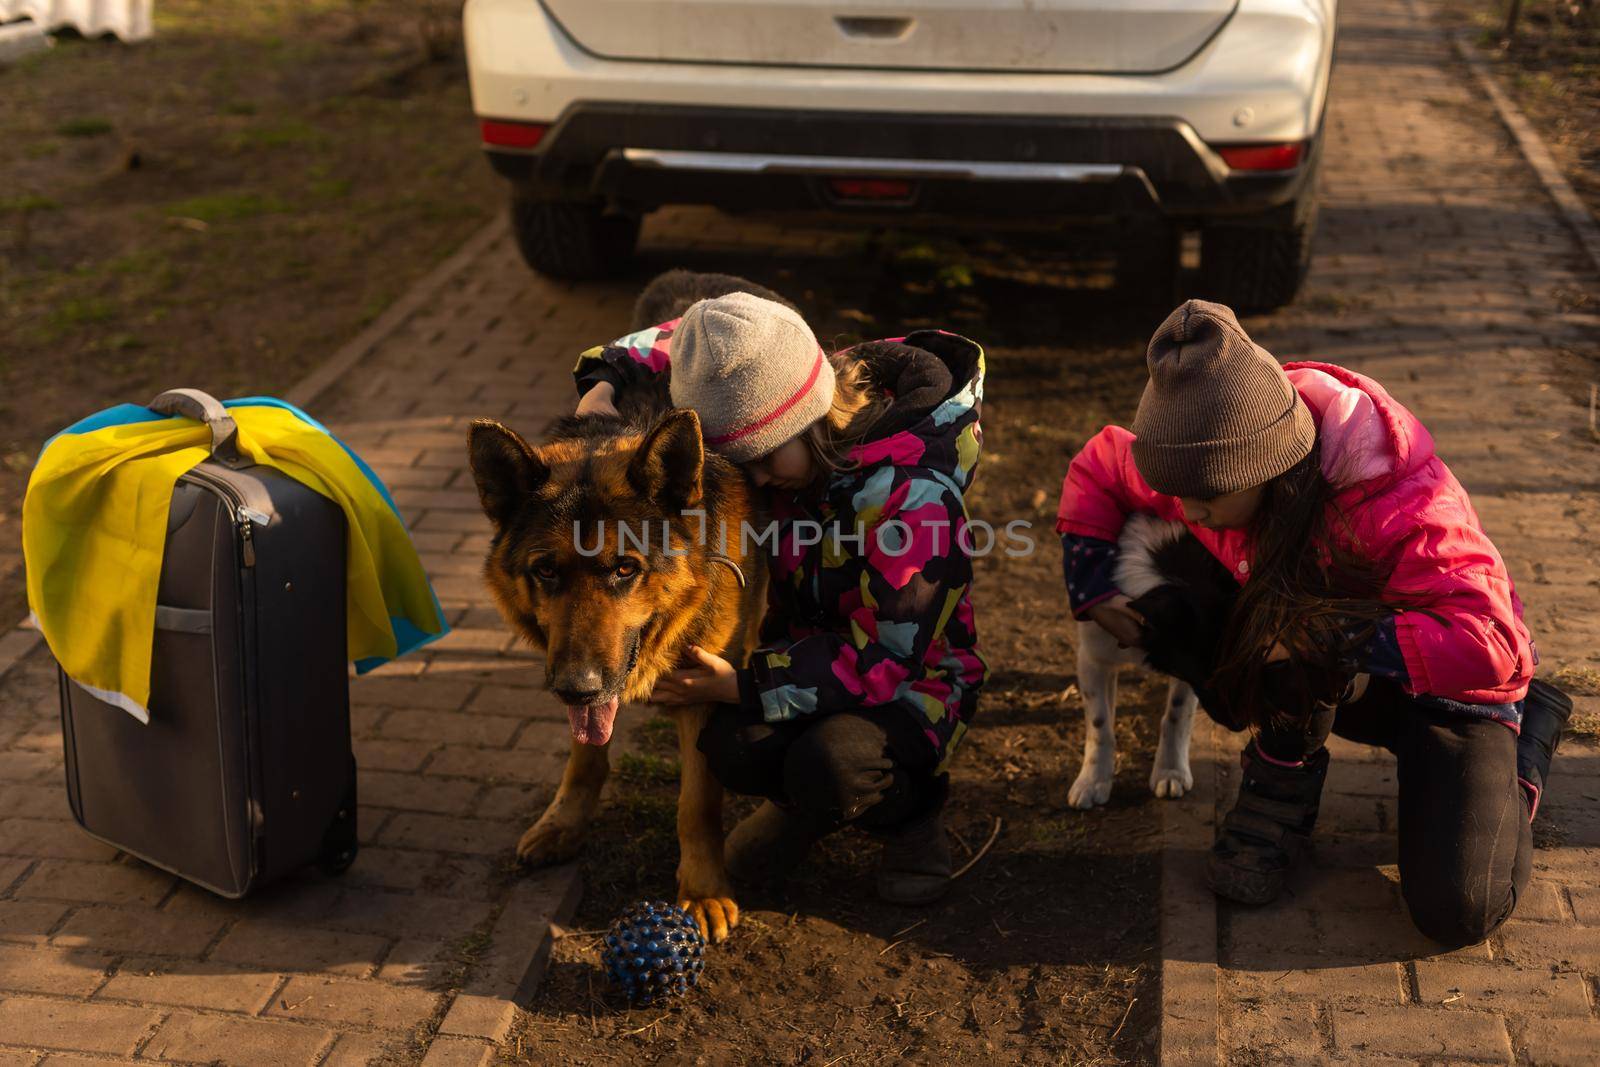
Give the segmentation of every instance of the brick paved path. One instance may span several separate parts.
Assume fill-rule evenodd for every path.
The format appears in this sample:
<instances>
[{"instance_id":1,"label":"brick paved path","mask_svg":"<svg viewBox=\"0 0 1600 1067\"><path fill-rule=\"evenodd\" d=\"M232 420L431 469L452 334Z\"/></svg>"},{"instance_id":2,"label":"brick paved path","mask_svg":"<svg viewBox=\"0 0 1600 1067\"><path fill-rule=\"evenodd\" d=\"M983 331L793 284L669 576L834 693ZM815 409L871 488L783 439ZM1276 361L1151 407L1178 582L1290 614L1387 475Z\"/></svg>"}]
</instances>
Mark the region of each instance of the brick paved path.
<instances>
[{"instance_id":1,"label":"brick paved path","mask_svg":"<svg viewBox=\"0 0 1600 1067\"><path fill-rule=\"evenodd\" d=\"M1574 395L1595 372L1573 354L1597 355L1600 316L1571 310L1569 297L1596 285L1595 274L1496 117L1422 12L1398 0L1346 0L1331 108L1323 222L1313 274L1296 308L1246 325L1279 356L1324 359L1375 375L1426 421L1444 458L1472 492L1481 518L1507 558L1540 649L1543 670L1600 666L1600 459ZM1219 908L1214 969L1218 1047L1168 1045L1170 1062L1245 1063L1426 1063L1469 1061L1569 1064L1600 1062L1600 749L1564 747L1538 823L1534 881L1512 920L1484 946L1443 955L1411 928L1396 888L1394 761L1383 751L1336 741L1313 869L1298 877L1289 898L1267 909ZM1217 809L1225 812L1236 789L1239 738L1219 737ZM1579 697L1580 711L1600 712L1600 697ZM1200 826L1187 845L1208 844L1210 828ZM1193 1017L1164 1023L1194 1034Z\"/></svg>"},{"instance_id":2,"label":"brick paved path","mask_svg":"<svg viewBox=\"0 0 1600 1067\"><path fill-rule=\"evenodd\" d=\"M487 537L465 458L463 426L470 417L490 413L536 429L568 399L560 368L579 336L611 332L627 302L562 298L562 334L548 338L562 360L530 365L529 335L556 331L534 323L558 305L555 293L532 284L501 236L438 299L409 318L315 411L371 461L393 489L456 630L445 640L353 684L362 849L353 869L336 881L310 875L244 903L223 902L91 840L71 824L63 788L53 666L41 647L0 681L0 1065L35 1063L46 1049L152 1059L251 1064L359 1064L390 1054L405 1062L479 1063L511 1022L509 1000L542 944L553 913L576 887L570 870L519 882L508 877L509 850L558 775L568 736L565 713L537 688L538 672L484 605L476 576Z\"/></svg>"}]
</instances>

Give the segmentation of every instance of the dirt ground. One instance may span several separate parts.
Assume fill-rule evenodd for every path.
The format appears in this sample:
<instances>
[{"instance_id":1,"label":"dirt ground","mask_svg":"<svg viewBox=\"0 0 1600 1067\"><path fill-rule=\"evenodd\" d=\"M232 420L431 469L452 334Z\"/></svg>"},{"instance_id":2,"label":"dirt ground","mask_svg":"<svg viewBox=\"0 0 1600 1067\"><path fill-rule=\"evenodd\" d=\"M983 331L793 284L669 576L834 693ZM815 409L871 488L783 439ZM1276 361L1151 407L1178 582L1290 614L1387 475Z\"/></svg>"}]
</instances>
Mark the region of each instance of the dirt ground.
<instances>
[{"instance_id":1,"label":"dirt ground","mask_svg":"<svg viewBox=\"0 0 1600 1067\"><path fill-rule=\"evenodd\" d=\"M827 842L783 898L744 894L744 921L728 943L711 951L703 987L672 1007L625 1010L599 984L600 932L629 902L666 893L675 858L672 731L664 719L644 723L644 755L624 757L583 862L586 892L573 934L557 942L550 974L506 1052L507 1061L534 1063L873 1064L899 1058L938 1063L1145 1063L1153 1059L1158 996L1154 899L1159 887L1156 805L1146 784L1164 682L1126 674L1118 730L1123 760L1111 806L1089 815L1067 808L1066 791L1080 759L1083 733L1053 519L1060 482L1070 455L1109 418L1128 418L1142 372L1142 342L1160 317L1101 289L1082 257L1063 266L1039 250L924 243L906 237L827 264L715 263L791 294L834 343L937 323L959 331L964 320L1006 309L985 324L989 361L984 453L969 507L999 527L1013 515L1031 519L1037 551L1025 558L986 557L974 588L984 654L995 665L974 730L953 767L952 825L959 865L1004 821L997 842L937 907L916 910L879 905L872 894L876 844L850 830ZM730 805L730 823L752 805Z\"/></svg>"},{"instance_id":2,"label":"dirt ground","mask_svg":"<svg viewBox=\"0 0 1600 1067\"><path fill-rule=\"evenodd\" d=\"M113 403L145 400L167 387L195 385L224 397L281 392L321 361L457 245L499 205L502 192L479 152L455 26L428 15L436 0L164 0L155 7L156 37L135 46L62 34L55 48L0 70L0 620L9 627L23 612L18 515L28 470L44 438L70 421Z\"/></svg>"},{"instance_id":3,"label":"dirt ground","mask_svg":"<svg viewBox=\"0 0 1600 1067\"><path fill-rule=\"evenodd\" d=\"M1466 29L1549 145L1567 177L1593 213L1600 214L1600 3L1595 0L1524 0L1514 39L1508 44L1504 38L1508 3L1504 0L1443 0L1441 7L1446 22Z\"/></svg>"}]
</instances>

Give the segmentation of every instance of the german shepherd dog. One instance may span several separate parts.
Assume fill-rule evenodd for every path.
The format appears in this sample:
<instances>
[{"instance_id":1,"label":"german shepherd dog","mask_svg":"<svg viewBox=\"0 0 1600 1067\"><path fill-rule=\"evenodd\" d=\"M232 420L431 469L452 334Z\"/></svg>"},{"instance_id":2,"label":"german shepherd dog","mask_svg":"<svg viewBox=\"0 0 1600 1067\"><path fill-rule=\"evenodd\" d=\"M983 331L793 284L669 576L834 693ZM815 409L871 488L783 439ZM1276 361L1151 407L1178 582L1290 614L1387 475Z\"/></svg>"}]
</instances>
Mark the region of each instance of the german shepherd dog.
<instances>
[{"instance_id":1,"label":"german shepherd dog","mask_svg":"<svg viewBox=\"0 0 1600 1067\"><path fill-rule=\"evenodd\" d=\"M536 446L495 420L476 420L470 430L470 459L480 498L495 531L482 573L507 623L544 654L545 682L568 709L573 740L564 774L550 806L517 844L518 859L535 866L569 860L583 844L608 772L608 746L620 703L646 700L659 676L678 668L687 645L696 644L742 666L753 644L764 597L766 562L740 533L759 510L754 492L739 468L704 448L699 420L693 411L671 409L664 384L625 391L618 399L619 415L562 418ZM739 920L723 858L722 792L696 745L711 705L675 706L681 768L677 823L680 848L676 897L710 940L720 943ZM772 291L732 276L672 271L650 283L635 306L634 330L679 317L695 301L741 290L788 304Z\"/></svg>"}]
</instances>

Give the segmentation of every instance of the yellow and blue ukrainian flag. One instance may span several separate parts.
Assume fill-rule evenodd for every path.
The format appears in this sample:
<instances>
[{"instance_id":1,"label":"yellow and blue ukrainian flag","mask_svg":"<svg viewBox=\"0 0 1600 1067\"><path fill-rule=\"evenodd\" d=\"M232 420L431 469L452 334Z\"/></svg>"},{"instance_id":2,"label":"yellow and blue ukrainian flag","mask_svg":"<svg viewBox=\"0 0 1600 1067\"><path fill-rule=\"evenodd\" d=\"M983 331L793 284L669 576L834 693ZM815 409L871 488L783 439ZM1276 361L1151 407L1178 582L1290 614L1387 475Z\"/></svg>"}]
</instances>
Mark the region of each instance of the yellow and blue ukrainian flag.
<instances>
[{"instance_id":1,"label":"yellow and blue ukrainian flag","mask_svg":"<svg viewBox=\"0 0 1600 1067\"><path fill-rule=\"evenodd\" d=\"M23 538L29 606L50 648L67 676L99 697L147 722L156 601L172 493L179 477L209 456L211 429L197 421L124 403L81 420L47 440L29 480L23 507ZM399 512L385 486L364 461L304 411L276 398L252 397L223 402L238 426L238 452L256 463L276 469L338 503L347 516L347 653L360 674L446 634L449 628Z\"/></svg>"}]
</instances>

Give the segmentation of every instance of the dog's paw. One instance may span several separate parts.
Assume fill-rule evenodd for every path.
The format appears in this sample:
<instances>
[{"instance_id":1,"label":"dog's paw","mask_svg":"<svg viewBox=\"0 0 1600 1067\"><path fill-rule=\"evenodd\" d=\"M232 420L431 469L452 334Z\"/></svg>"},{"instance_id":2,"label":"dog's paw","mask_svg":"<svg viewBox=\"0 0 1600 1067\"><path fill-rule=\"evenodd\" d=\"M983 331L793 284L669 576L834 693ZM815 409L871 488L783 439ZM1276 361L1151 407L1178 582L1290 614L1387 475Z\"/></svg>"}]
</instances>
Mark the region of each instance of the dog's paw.
<instances>
[{"instance_id":1,"label":"dog's paw","mask_svg":"<svg viewBox=\"0 0 1600 1067\"><path fill-rule=\"evenodd\" d=\"M1081 810L1088 810L1105 803L1109 800L1113 783L1110 777L1098 778L1086 769L1077 778L1069 789L1068 800L1071 807Z\"/></svg>"},{"instance_id":2,"label":"dog's paw","mask_svg":"<svg viewBox=\"0 0 1600 1067\"><path fill-rule=\"evenodd\" d=\"M1152 770L1150 778L1150 789L1159 798L1178 799L1193 789L1193 777L1189 767L1173 768L1164 768L1159 766Z\"/></svg>"},{"instance_id":3,"label":"dog's paw","mask_svg":"<svg viewBox=\"0 0 1600 1067\"><path fill-rule=\"evenodd\" d=\"M534 867L558 864L574 858L579 852L586 837L586 826L546 817L539 820L524 833L518 843L516 853L519 863Z\"/></svg>"},{"instance_id":4,"label":"dog's paw","mask_svg":"<svg viewBox=\"0 0 1600 1067\"><path fill-rule=\"evenodd\" d=\"M739 924L740 910L732 897L732 887L721 861L708 858L714 852L693 847L693 842L687 842L678 869L676 898L680 906L694 918L706 940L711 943L719 943L727 939L730 930Z\"/></svg>"},{"instance_id":5,"label":"dog's paw","mask_svg":"<svg viewBox=\"0 0 1600 1067\"><path fill-rule=\"evenodd\" d=\"M707 941L714 944L723 942L728 938L730 930L738 925L740 917L738 905L731 897L723 896L698 897L685 895L680 891L679 906L694 919Z\"/></svg>"}]
</instances>

